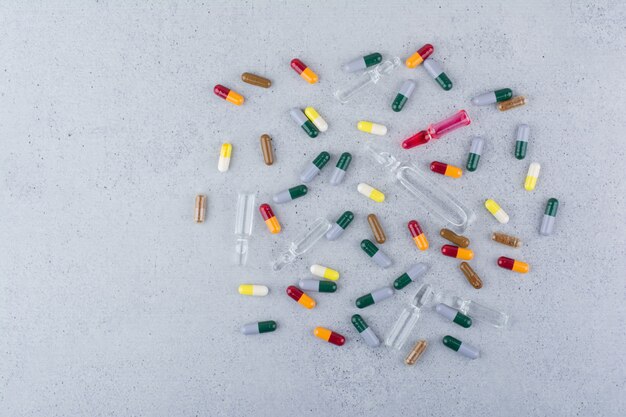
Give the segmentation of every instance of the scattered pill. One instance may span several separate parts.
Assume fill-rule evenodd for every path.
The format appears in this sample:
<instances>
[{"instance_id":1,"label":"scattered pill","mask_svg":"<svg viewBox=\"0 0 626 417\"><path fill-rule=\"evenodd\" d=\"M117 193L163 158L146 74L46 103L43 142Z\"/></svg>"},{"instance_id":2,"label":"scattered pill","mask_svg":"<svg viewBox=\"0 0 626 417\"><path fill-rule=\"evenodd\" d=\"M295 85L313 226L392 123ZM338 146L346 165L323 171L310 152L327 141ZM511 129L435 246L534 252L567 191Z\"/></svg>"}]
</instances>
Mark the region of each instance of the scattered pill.
<instances>
[{"instance_id":1,"label":"scattered pill","mask_svg":"<svg viewBox=\"0 0 626 417\"><path fill-rule=\"evenodd\" d=\"M338 271L332 269L321 265L314 264L310 268L310 272L314 275L322 278L331 280L335 281L339 279L340 275Z\"/></svg>"},{"instance_id":2,"label":"scattered pill","mask_svg":"<svg viewBox=\"0 0 626 417\"><path fill-rule=\"evenodd\" d=\"M349 62L342 67L343 71L348 73L359 71L381 63L382 59L382 55L379 53L373 53L371 54L357 58Z\"/></svg>"},{"instance_id":3,"label":"scattered pill","mask_svg":"<svg viewBox=\"0 0 626 417\"><path fill-rule=\"evenodd\" d=\"M286 290L287 295L288 295L294 300L304 307L308 309L312 309L316 306L316 302L309 296L297 287L293 286L289 286Z\"/></svg>"},{"instance_id":4,"label":"scattered pill","mask_svg":"<svg viewBox=\"0 0 626 417\"><path fill-rule=\"evenodd\" d=\"M480 278L467 262L461 262L460 266L459 266L461 270L465 276L467 280L474 288L479 289L483 287L482 281Z\"/></svg>"},{"instance_id":5,"label":"scattered pill","mask_svg":"<svg viewBox=\"0 0 626 417\"><path fill-rule=\"evenodd\" d=\"M447 347L471 359L477 359L480 355L478 349L472 346L462 342L454 337L447 335L442 340L443 344Z\"/></svg>"},{"instance_id":6,"label":"scattered pill","mask_svg":"<svg viewBox=\"0 0 626 417\"><path fill-rule=\"evenodd\" d=\"M367 218L369 224L375 239L377 243L381 244L386 241L386 236L383 228L375 214L369 214Z\"/></svg>"},{"instance_id":7,"label":"scattered pill","mask_svg":"<svg viewBox=\"0 0 626 417\"><path fill-rule=\"evenodd\" d=\"M427 58L423 63L424 67L429 74L441 87L443 89L447 91L451 89L453 85L452 82L444 72L442 68L439 63L435 61L431 58Z\"/></svg>"},{"instance_id":8,"label":"scattered pill","mask_svg":"<svg viewBox=\"0 0 626 417\"><path fill-rule=\"evenodd\" d=\"M238 293L242 295L255 296L266 296L269 291L268 287L263 285L249 284L243 284L238 287Z\"/></svg>"},{"instance_id":9,"label":"scattered pill","mask_svg":"<svg viewBox=\"0 0 626 417\"><path fill-rule=\"evenodd\" d=\"M250 335L271 332L276 331L277 325L275 321L269 320L271 321L263 321L259 322L249 323L241 327L241 333L245 335Z\"/></svg>"},{"instance_id":10,"label":"scattered pill","mask_svg":"<svg viewBox=\"0 0 626 417\"><path fill-rule=\"evenodd\" d=\"M476 171L483 150L484 144L484 139L480 137L474 137L472 140L470 150L466 167L468 171L472 172Z\"/></svg>"},{"instance_id":11,"label":"scattered pill","mask_svg":"<svg viewBox=\"0 0 626 417\"><path fill-rule=\"evenodd\" d=\"M326 238L331 241L338 239L342 235L344 231L354 218L354 214L350 211L345 211L340 217L331 227L326 234Z\"/></svg>"},{"instance_id":12,"label":"scattered pill","mask_svg":"<svg viewBox=\"0 0 626 417\"><path fill-rule=\"evenodd\" d=\"M419 250L424 251L428 249L429 245L428 241L419 223L415 220L408 221L408 228L410 232L412 238Z\"/></svg>"},{"instance_id":13,"label":"scattered pill","mask_svg":"<svg viewBox=\"0 0 626 417\"><path fill-rule=\"evenodd\" d=\"M323 327L316 327L314 330L314 335L319 338L337 346L342 346L345 342L345 337L340 334Z\"/></svg>"},{"instance_id":14,"label":"scattered pill","mask_svg":"<svg viewBox=\"0 0 626 417\"><path fill-rule=\"evenodd\" d=\"M328 293L334 293L337 289L337 285L333 282L321 280L313 279L301 279L299 282L299 287L304 291L310 291Z\"/></svg>"},{"instance_id":15,"label":"scattered pill","mask_svg":"<svg viewBox=\"0 0 626 417\"><path fill-rule=\"evenodd\" d=\"M263 156L265 164L269 166L273 164L274 160L274 155L272 143L272 138L267 134L263 134L260 138L260 142Z\"/></svg>"},{"instance_id":16,"label":"scattered pill","mask_svg":"<svg viewBox=\"0 0 626 417\"><path fill-rule=\"evenodd\" d=\"M359 121L357 124L357 130L375 135L382 136L386 135L387 131L387 127L381 124L376 123L368 121Z\"/></svg>"},{"instance_id":17,"label":"scattered pill","mask_svg":"<svg viewBox=\"0 0 626 417\"><path fill-rule=\"evenodd\" d=\"M296 58L291 61L291 67L305 80L311 84L315 84L318 80L318 75L314 72L306 65L301 61Z\"/></svg>"},{"instance_id":18,"label":"scattered pill","mask_svg":"<svg viewBox=\"0 0 626 417\"><path fill-rule=\"evenodd\" d=\"M427 347L427 340L419 340L414 346L407 356L404 361L406 365L414 365L424 352Z\"/></svg>"},{"instance_id":19,"label":"scattered pill","mask_svg":"<svg viewBox=\"0 0 626 417\"><path fill-rule=\"evenodd\" d=\"M391 266L392 262L390 258L381 250L373 243L369 239L364 239L361 243L361 247L366 254L378 265L383 268Z\"/></svg>"},{"instance_id":20,"label":"scattered pill","mask_svg":"<svg viewBox=\"0 0 626 417\"><path fill-rule=\"evenodd\" d=\"M445 228L440 230L440 236L449 241L462 248L466 248L470 245L470 241L467 237L459 235L452 231Z\"/></svg>"},{"instance_id":21,"label":"scattered pill","mask_svg":"<svg viewBox=\"0 0 626 417\"><path fill-rule=\"evenodd\" d=\"M309 183L320 173L322 168L327 164L330 159L330 155L327 151L323 151L307 166L300 176L300 180L304 183Z\"/></svg>"},{"instance_id":22,"label":"scattered pill","mask_svg":"<svg viewBox=\"0 0 626 417\"><path fill-rule=\"evenodd\" d=\"M408 100L414 92L416 86L416 82L412 80L405 80L401 86L392 104L392 110L396 112L400 112L403 108Z\"/></svg>"},{"instance_id":23,"label":"scattered pill","mask_svg":"<svg viewBox=\"0 0 626 417\"><path fill-rule=\"evenodd\" d=\"M512 98L513 94L511 89L507 88L503 89L497 90L491 92L485 93L473 98L471 102L475 105L481 106L493 104L500 102L506 101Z\"/></svg>"},{"instance_id":24,"label":"scattered pill","mask_svg":"<svg viewBox=\"0 0 626 417\"><path fill-rule=\"evenodd\" d=\"M497 232L493 232L495 233L492 233L492 240L501 244L516 248L521 246L522 243L520 239L516 237L502 233Z\"/></svg>"},{"instance_id":25,"label":"scattered pill","mask_svg":"<svg viewBox=\"0 0 626 417\"><path fill-rule=\"evenodd\" d=\"M394 290L390 287L386 286L378 289L370 293L360 297L356 301L356 306L361 309L382 301L389 298L394 295Z\"/></svg>"},{"instance_id":26,"label":"scattered pill","mask_svg":"<svg viewBox=\"0 0 626 417\"><path fill-rule=\"evenodd\" d=\"M268 88L271 86L271 82L269 79L250 73L246 72L241 75L241 77L242 81L246 82L246 83L264 88Z\"/></svg>"},{"instance_id":27,"label":"scattered pill","mask_svg":"<svg viewBox=\"0 0 626 417\"><path fill-rule=\"evenodd\" d=\"M357 188L358 192L376 202L380 203L384 202L385 196L383 193L369 185L364 183L359 183Z\"/></svg>"},{"instance_id":28,"label":"scattered pill","mask_svg":"<svg viewBox=\"0 0 626 417\"><path fill-rule=\"evenodd\" d=\"M290 114L293 120L306 132L309 137L314 138L318 136L319 131L315 126L306 116L299 108L293 108L290 110Z\"/></svg>"},{"instance_id":29,"label":"scattered pill","mask_svg":"<svg viewBox=\"0 0 626 417\"><path fill-rule=\"evenodd\" d=\"M430 165L430 170L437 173L454 178L460 178L462 175L462 169L458 167L437 161L433 161Z\"/></svg>"},{"instance_id":30,"label":"scattered pill","mask_svg":"<svg viewBox=\"0 0 626 417\"><path fill-rule=\"evenodd\" d=\"M537 181L539 176L541 166L538 162L534 162L529 165L528 173L525 180L524 187L527 191L531 191L535 189Z\"/></svg>"},{"instance_id":31,"label":"scattered pill","mask_svg":"<svg viewBox=\"0 0 626 417\"><path fill-rule=\"evenodd\" d=\"M546 236L550 235L554 232L555 219L558 210L559 202L556 198L550 198L547 203L546 207L540 228L540 234Z\"/></svg>"},{"instance_id":32,"label":"scattered pill","mask_svg":"<svg viewBox=\"0 0 626 417\"><path fill-rule=\"evenodd\" d=\"M327 123L314 108L309 106L305 108L304 113L307 117L315 126L320 132L326 132L328 128L328 124Z\"/></svg>"},{"instance_id":33,"label":"scattered pill","mask_svg":"<svg viewBox=\"0 0 626 417\"><path fill-rule=\"evenodd\" d=\"M218 163L218 172L224 172L228 171L230 163L232 151L232 145L229 143L223 143L221 147L219 160Z\"/></svg>"},{"instance_id":34,"label":"scattered pill","mask_svg":"<svg viewBox=\"0 0 626 417\"><path fill-rule=\"evenodd\" d=\"M265 203L260 205L259 210L266 225L271 234L276 234L281 232L281 226L277 218L268 204Z\"/></svg>"},{"instance_id":35,"label":"scattered pill","mask_svg":"<svg viewBox=\"0 0 626 417\"><path fill-rule=\"evenodd\" d=\"M513 98L509 100L498 103L497 107L501 111L505 111L518 107L525 105L527 103L527 99L522 96L518 96Z\"/></svg>"},{"instance_id":36,"label":"scattered pill","mask_svg":"<svg viewBox=\"0 0 626 417\"><path fill-rule=\"evenodd\" d=\"M231 103L239 106L244 103L244 97L238 93L224 86L218 84L214 88L214 93L219 97Z\"/></svg>"},{"instance_id":37,"label":"scattered pill","mask_svg":"<svg viewBox=\"0 0 626 417\"><path fill-rule=\"evenodd\" d=\"M359 333L362 338L369 347L378 347L380 344L380 340L378 337L359 314L354 314L351 319L352 323Z\"/></svg>"},{"instance_id":38,"label":"scattered pill","mask_svg":"<svg viewBox=\"0 0 626 417\"><path fill-rule=\"evenodd\" d=\"M463 314L457 310L443 303L438 303L435 308L436 312L451 321L465 328L471 327L472 323L471 318Z\"/></svg>"},{"instance_id":39,"label":"scattered pill","mask_svg":"<svg viewBox=\"0 0 626 417\"><path fill-rule=\"evenodd\" d=\"M347 152L341 153L341 155L331 177L330 182L331 185L338 185L343 182L346 172L351 162L352 158L351 154Z\"/></svg>"},{"instance_id":40,"label":"scattered pill","mask_svg":"<svg viewBox=\"0 0 626 417\"><path fill-rule=\"evenodd\" d=\"M205 195L197 195L195 201L194 215L194 219L196 223L203 223L205 219L206 207L206 202L207 200Z\"/></svg>"},{"instance_id":41,"label":"scattered pill","mask_svg":"<svg viewBox=\"0 0 626 417\"><path fill-rule=\"evenodd\" d=\"M515 272L522 273L527 273L529 270L529 266L527 263L516 260L506 257L499 257L497 261L498 264L501 268L511 270Z\"/></svg>"},{"instance_id":42,"label":"scattered pill","mask_svg":"<svg viewBox=\"0 0 626 417\"><path fill-rule=\"evenodd\" d=\"M393 284L395 289L399 290L405 287L411 283L416 281L420 278L427 272L429 268L427 264L423 263L418 263L411 266L408 271L403 274L396 279Z\"/></svg>"},{"instance_id":43,"label":"scattered pill","mask_svg":"<svg viewBox=\"0 0 626 417\"><path fill-rule=\"evenodd\" d=\"M498 203L491 199L485 200L485 207L500 223L505 224L509 222L509 217L507 213L500 207Z\"/></svg>"},{"instance_id":44,"label":"scattered pill","mask_svg":"<svg viewBox=\"0 0 626 417\"><path fill-rule=\"evenodd\" d=\"M446 256L465 260L469 260L473 259L474 255L472 250L465 248L461 248L457 246L449 245L443 245L441 249L441 253Z\"/></svg>"},{"instance_id":45,"label":"scattered pill","mask_svg":"<svg viewBox=\"0 0 626 417\"><path fill-rule=\"evenodd\" d=\"M421 64L433 53L434 49L431 44L425 44L406 60L405 63L408 68L415 68Z\"/></svg>"},{"instance_id":46,"label":"scattered pill","mask_svg":"<svg viewBox=\"0 0 626 417\"><path fill-rule=\"evenodd\" d=\"M273 202L280 204L288 202L303 196L307 194L308 188L304 185L299 185L286 190L284 190L278 193L273 196Z\"/></svg>"},{"instance_id":47,"label":"scattered pill","mask_svg":"<svg viewBox=\"0 0 626 417\"><path fill-rule=\"evenodd\" d=\"M529 137L530 131L530 127L526 124L519 124L517 130L515 150L515 157L519 160L524 159L526 155Z\"/></svg>"}]
</instances>

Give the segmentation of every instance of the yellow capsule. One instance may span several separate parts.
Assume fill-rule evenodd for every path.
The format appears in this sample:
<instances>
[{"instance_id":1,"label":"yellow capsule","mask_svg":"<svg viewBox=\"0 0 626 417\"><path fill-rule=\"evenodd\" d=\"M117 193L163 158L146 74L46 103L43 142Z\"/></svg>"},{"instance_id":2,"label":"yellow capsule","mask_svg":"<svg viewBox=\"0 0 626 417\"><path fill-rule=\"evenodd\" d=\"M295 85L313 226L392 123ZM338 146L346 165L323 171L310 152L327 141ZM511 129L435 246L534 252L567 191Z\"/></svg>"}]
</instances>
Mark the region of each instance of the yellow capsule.
<instances>
[{"instance_id":1,"label":"yellow capsule","mask_svg":"<svg viewBox=\"0 0 626 417\"><path fill-rule=\"evenodd\" d=\"M500 223L505 224L509 222L509 216L493 199L489 199L485 201L485 206L487 209Z\"/></svg>"},{"instance_id":2,"label":"yellow capsule","mask_svg":"<svg viewBox=\"0 0 626 417\"><path fill-rule=\"evenodd\" d=\"M535 189L538 178L540 171L541 166L538 162L534 162L530 164L527 175L525 180L524 187L527 191L531 191Z\"/></svg>"},{"instance_id":3,"label":"yellow capsule","mask_svg":"<svg viewBox=\"0 0 626 417\"><path fill-rule=\"evenodd\" d=\"M383 193L369 185L364 183L360 183L357 188L358 192L367 197L375 201L376 202L381 203L385 200L385 196Z\"/></svg>"},{"instance_id":4,"label":"yellow capsule","mask_svg":"<svg viewBox=\"0 0 626 417\"><path fill-rule=\"evenodd\" d=\"M238 291L241 295L256 296L265 296L269 293L268 287L263 285L249 284L243 284L238 287Z\"/></svg>"},{"instance_id":5,"label":"yellow capsule","mask_svg":"<svg viewBox=\"0 0 626 417\"><path fill-rule=\"evenodd\" d=\"M357 129L364 132L376 135L382 136L387 133L387 127L383 125L375 123L368 121L359 121L357 124Z\"/></svg>"},{"instance_id":6,"label":"yellow capsule","mask_svg":"<svg viewBox=\"0 0 626 417\"><path fill-rule=\"evenodd\" d=\"M332 269L324 266L315 264L310 267L310 272L314 275L323 278L335 281L338 280L340 275L338 271Z\"/></svg>"},{"instance_id":7,"label":"yellow capsule","mask_svg":"<svg viewBox=\"0 0 626 417\"><path fill-rule=\"evenodd\" d=\"M315 126L320 132L325 132L328 128L328 124L313 107L306 107L304 112L307 117Z\"/></svg>"},{"instance_id":8,"label":"yellow capsule","mask_svg":"<svg viewBox=\"0 0 626 417\"><path fill-rule=\"evenodd\" d=\"M221 148L220 155L218 163L218 169L220 172L224 172L228 171L230 163L232 150L232 145L229 143L223 143Z\"/></svg>"}]
</instances>

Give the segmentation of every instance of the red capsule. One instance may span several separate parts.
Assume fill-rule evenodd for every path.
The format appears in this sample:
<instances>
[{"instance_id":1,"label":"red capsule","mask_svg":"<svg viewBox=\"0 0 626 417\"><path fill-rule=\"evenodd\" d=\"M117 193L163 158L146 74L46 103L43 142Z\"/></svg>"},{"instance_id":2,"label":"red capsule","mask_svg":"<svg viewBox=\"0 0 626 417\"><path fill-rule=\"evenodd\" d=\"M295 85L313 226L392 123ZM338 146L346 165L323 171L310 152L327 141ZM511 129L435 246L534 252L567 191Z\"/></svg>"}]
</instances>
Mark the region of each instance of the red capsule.
<instances>
[{"instance_id":1,"label":"red capsule","mask_svg":"<svg viewBox=\"0 0 626 417\"><path fill-rule=\"evenodd\" d=\"M238 93L222 85L217 84L214 88L214 93L221 98L228 101L233 104L238 105L242 105L244 101L244 97Z\"/></svg>"},{"instance_id":2,"label":"red capsule","mask_svg":"<svg viewBox=\"0 0 626 417\"><path fill-rule=\"evenodd\" d=\"M462 170L458 167L437 161L433 161L430 165L431 171L447 176L454 178L460 178L462 175Z\"/></svg>"},{"instance_id":3,"label":"red capsule","mask_svg":"<svg viewBox=\"0 0 626 417\"><path fill-rule=\"evenodd\" d=\"M291 61L291 67L304 79L311 84L317 83L318 79L317 74L313 72L310 68L301 61L296 58Z\"/></svg>"},{"instance_id":4,"label":"red capsule","mask_svg":"<svg viewBox=\"0 0 626 417\"><path fill-rule=\"evenodd\" d=\"M469 260L473 259L474 255L472 250L451 245L444 245L441 249L441 253L446 256L465 260Z\"/></svg>"},{"instance_id":5,"label":"red capsule","mask_svg":"<svg viewBox=\"0 0 626 417\"><path fill-rule=\"evenodd\" d=\"M408 224L408 228L416 246L423 251L428 249L429 245L428 241L419 223L415 220L411 220Z\"/></svg>"},{"instance_id":6,"label":"red capsule","mask_svg":"<svg viewBox=\"0 0 626 417\"><path fill-rule=\"evenodd\" d=\"M289 286L286 290L287 295L288 295L293 299L306 308L310 309L314 308L316 304L315 300L314 300L305 293L298 288L294 286Z\"/></svg>"},{"instance_id":7,"label":"red capsule","mask_svg":"<svg viewBox=\"0 0 626 417\"><path fill-rule=\"evenodd\" d=\"M408 224L408 228L412 237L414 238L422 234L423 234L422 228L416 220L411 220Z\"/></svg>"},{"instance_id":8,"label":"red capsule","mask_svg":"<svg viewBox=\"0 0 626 417\"><path fill-rule=\"evenodd\" d=\"M500 257L497 262L499 267L506 269L511 270L515 272L522 273L527 273L529 270L529 266L527 263L519 261L506 257Z\"/></svg>"},{"instance_id":9,"label":"red capsule","mask_svg":"<svg viewBox=\"0 0 626 417\"><path fill-rule=\"evenodd\" d=\"M430 137L425 130L423 130L408 138L402 142L402 148L408 149L428 143L430 141Z\"/></svg>"},{"instance_id":10,"label":"red capsule","mask_svg":"<svg viewBox=\"0 0 626 417\"><path fill-rule=\"evenodd\" d=\"M420 48L417 52L410 56L406 61L406 66L410 68L414 68L421 64L432 54L434 50L433 46L429 44L426 44Z\"/></svg>"},{"instance_id":11,"label":"red capsule","mask_svg":"<svg viewBox=\"0 0 626 417\"><path fill-rule=\"evenodd\" d=\"M259 210L267 226L270 233L275 234L279 233L281 230L281 226L277 218L274 214L271 208L268 204L265 203L260 205Z\"/></svg>"},{"instance_id":12,"label":"red capsule","mask_svg":"<svg viewBox=\"0 0 626 417\"><path fill-rule=\"evenodd\" d=\"M334 344L338 346L342 346L345 342L345 337L340 334L333 331L329 329L321 327L316 327L314 330L314 335L319 338L328 342Z\"/></svg>"},{"instance_id":13,"label":"red capsule","mask_svg":"<svg viewBox=\"0 0 626 417\"><path fill-rule=\"evenodd\" d=\"M268 204L265 203L260 205L259 210L264 220L266 221L270 219L275 216L271 208Z\"/></svg>"}]
</instances>

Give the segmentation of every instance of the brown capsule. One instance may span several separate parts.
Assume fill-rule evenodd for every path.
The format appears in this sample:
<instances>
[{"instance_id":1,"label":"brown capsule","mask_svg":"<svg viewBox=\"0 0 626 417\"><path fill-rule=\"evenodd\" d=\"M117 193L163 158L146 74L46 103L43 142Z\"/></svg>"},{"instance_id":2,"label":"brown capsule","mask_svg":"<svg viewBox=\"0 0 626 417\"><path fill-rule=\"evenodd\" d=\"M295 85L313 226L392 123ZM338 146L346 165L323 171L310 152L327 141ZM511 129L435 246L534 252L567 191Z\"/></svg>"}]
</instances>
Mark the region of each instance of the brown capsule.
<instances>
[{"instance_id":1,"label":"brown capsule","mask_svg":"<svg viewBox=\"0 0 626 417\"><path fill-rule=\"evenodd\" d=\"M265 164L269 166L273 164L274 160L274 155L272 143L272 139L268 134L263 134L260 138L261 147Z\"/></svg>"},{"instance_id":2,"label":"brown capsule","mask_svg":"<svg viewBox=\"0 0 626 417\"><path fill-rule=\"evenodd\" d=\"M195 202L194 219L196 223L200 223L204 222L205 218L206 206L206 196L204 195L197 195L196 198Z\"/></svg>"},{"instance_id":3,"label":"brown capsule","mask_svg":"<svg viewBox=\"0 0 626 417\"><path fill-rule=\"evenodd\" d=\"M367 218L369 224L374 235L376 242L380 244L384 243L386 240L386 236L381 224L375 214L370 214Z\"/></svg>"},{"instance_id":4,"label":"brown capsule","mask_svg":"<svg viewBox=\"0 0 626 417\"><path fill-rule=\"evenodd\" d=\"M520 239L516 237L502 233L495 232L493 233L492 234L492 240L499 243L512 247L516 248L520 247L522 243Z\"/></svg>"},{"instance_id":5,"label":"brown capsule","mask_svg":"<svg viewBox=\"0 0 626 417\"><path fill-rule=\"evenodd\" d=\"M467 262L463 262L460 264L460 268L467 280L474 288L479 289L483 287L482 281L480 278Z\"/></svg>"},{"instance_id":6,"label":"brown capsule","mask_svg":"<svg viewBox=\"0 0 626 417\"><path fill-rule=\"evenodd\" d=\"M525 97L523 96L517 96L505 101L498 103L498 109L501 111L505 111L518 107L525 105L527 101Z\"/></svg>"},{"instance_id":7,"label":"brown capsule","mask_svg":"<svg viewBox=\"0 0 626 417\"><path fill-rule=\"evenodd\" d=\"M271 82L269 79L250 73L247 72L242 74L241 79L246 83L265 88L269 88L271 86Z\"/></svg>"},{"instance_id":8,"label":"brown capsule","mask_svg":"<svg viewBox=\"0 0 626 417\"><path fill-rule=\"evenodd\" d=\"M440 232L441 237L449 241L462 248L467 248L470 244L470 240L466 237L459 235L448 229L443 228Z\"/></svg>"},{"instance_id":9,"label":"brown capsule","mask_svg":"<svg viewBox=\"0 0 626 417\"><path fill-rule=\"evenodd\" d=\"M407 356L404 361L406 365L414 365L423 353L427 347L427 340L419 340L412 349Z\"/></svg>"}]
</instances>

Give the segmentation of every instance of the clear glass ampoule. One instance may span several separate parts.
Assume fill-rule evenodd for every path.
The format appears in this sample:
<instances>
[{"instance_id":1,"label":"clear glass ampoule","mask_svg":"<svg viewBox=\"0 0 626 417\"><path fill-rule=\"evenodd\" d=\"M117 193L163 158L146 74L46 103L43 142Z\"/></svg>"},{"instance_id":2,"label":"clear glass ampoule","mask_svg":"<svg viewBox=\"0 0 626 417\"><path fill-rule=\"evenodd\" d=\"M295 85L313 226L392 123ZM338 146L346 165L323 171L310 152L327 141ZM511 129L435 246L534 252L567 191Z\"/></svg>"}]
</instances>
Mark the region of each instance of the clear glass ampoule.
<instances>
[{"instance_id":1,"label":"clear glass ampoule","mask_svg":"<svg viewBox=\"0 0 626 417\"><path fill-rule=\"evenodd\" d=\"M451 116L447 118L436 123L430 124L426 130L431 139L438 139L447 134L461 127L469 125L472 122L469 116L465 110L460 110Z\"/></svg>"},{"instance_id":2,"label":"clear glass ampoule","mask_svg":"<svg viewBox=\"0 0 626 417\"><path fill-rule=\"evenodd\" d=\"M318 218L313 223L307 231L307 232L299 236L297 239L290 243L286 251L281 254L272 264L272 268L275 272L281 269L286 265L292 263L297 257L309 251L331 227L330 222L324 218Z\"/></svg>"},{"instance_id":3,"label":"clear glass ampoule","mask_svg":"<svg viewBox=\"0 0 626 417\"><path fill-rule=\"evenodd\" d=\"M432 287L428 284L423 284L418 290L411 304L401 312L385 341L386 345L399 350L403 347L405 343L420 317L420 311L423 306L428 304L433 295Z\"/></svg>"},{"instance_id":4,"label":"clear glass ampoule","mask_svg":"<svg viewBox=\"0 0 626 417\"><path fill-rule=\"evenodd\" d=\"M378 83L381 78L390 74L401 65L401 61L399 57L395 57L391 60L387 60L378 65L373 69L361 75L355 83L345 88L337 90L334 94L337 99L342 103L346 103L355 96L358 92L363 90L368 86Z\"/></svg>"},{"instance_id":5,"label":"clear glass ampoule","mask_svg":"<svg viewBox=\"0 0 626 417\"><path fill-rule=\"evenodd\" d=\"M509 319L508 314L493 309L480 304L472 300L454 295L447 292L442 292L440 293L435 293L433 299L434 305L441 303L445 304L460 311L462 313L468 316L473 320L486 323L498 328L503 328L507 327Z\"/></svg>"},{"instance_id":6,"label":"clear glass ampoule","mask_svg":"<svg viewBox=\"0 0 626 417\"><path fill-rule=\"evenodd\" d=\"M242 266L246 264L249 250L249 239L252 233L253 222L255 209L255 194L251 193L239 192L237 199L237 204L235 224L236 246L236 255L235 260L236 264Z\"/></svg>"}]
</instances>

